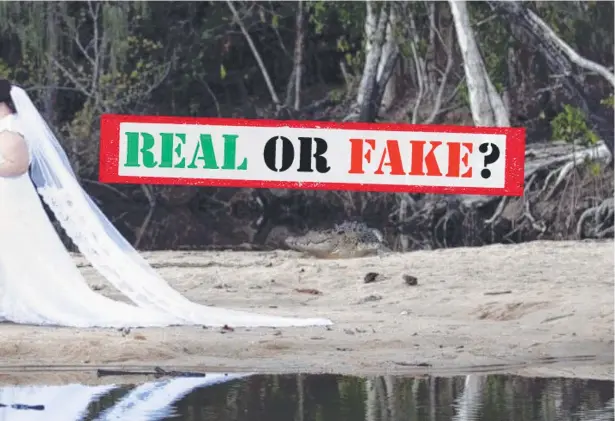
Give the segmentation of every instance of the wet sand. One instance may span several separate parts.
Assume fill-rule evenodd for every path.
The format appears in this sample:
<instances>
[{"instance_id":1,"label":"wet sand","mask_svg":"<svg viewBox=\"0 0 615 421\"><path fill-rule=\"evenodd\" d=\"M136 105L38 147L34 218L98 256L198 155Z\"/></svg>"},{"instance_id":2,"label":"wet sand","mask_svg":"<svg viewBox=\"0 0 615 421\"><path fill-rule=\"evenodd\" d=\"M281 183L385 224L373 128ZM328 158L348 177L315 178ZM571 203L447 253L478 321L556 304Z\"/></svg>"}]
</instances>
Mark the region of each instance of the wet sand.
<instances>
[{"instance_id":1,"label":"wet sand","mask_svg":"<svg viewBox=\"0 0 615 421\"><path fill-rule=\"evenodd\" d=\"M128 334L116 330L51 328L2 324L0 383L18 383L34 377L39 382L98 382L93 374L96 367L131 368L156 366L197 371L233 371L266 373L331 372L357 375L376 374L426 374L448 375L472 372L501 372L534 376L562 376L613 380L614 242L574 242L568 241L427 251L345 260L318 260L287 251L265 252L145 252L147 258L173 286L195 301L209 305L271 314L329 318L335 323L332 327L235 329L231 331L199 327L156 329L132 329ZM106 295L119 299L117 292L76 256L89 283ZM44 374L21 372L52 365L64 371ZM367 272L380 273L380 279L372 283L363 283ZM402 278L404 274L418 278L418 286L408 286Z\"/></svg>"}]
</instances>

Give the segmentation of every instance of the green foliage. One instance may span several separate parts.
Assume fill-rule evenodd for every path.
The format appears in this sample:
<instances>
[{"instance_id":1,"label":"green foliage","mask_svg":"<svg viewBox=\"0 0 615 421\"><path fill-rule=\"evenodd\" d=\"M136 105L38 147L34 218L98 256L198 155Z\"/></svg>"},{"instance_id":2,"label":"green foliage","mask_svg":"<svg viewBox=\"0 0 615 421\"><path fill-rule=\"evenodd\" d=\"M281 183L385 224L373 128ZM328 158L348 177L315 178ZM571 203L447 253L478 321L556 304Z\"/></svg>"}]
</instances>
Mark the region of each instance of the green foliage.
<instances>
[{"instance_id":1,"label":"green foliage","mask_svg":"<svg viewBox=\"0 0 615 421\"><path fill-rule=\"evenodd\" d=\"M468 2L468 9L478 45L483 57L484 65L489 76L497 91L501 93L508 82L508 65L507 60L509 48L514 42L508 30L507 25L498 19L493 19L493 14L489 6L481 2Z\"/></svg>"},{"instance_id":2,"label":"green foliage","mask_svg":"<svg viewBox=\"0 0 615 421\"><path fill-rule=\"evenodd\" d=\"M335 17L335 20L340 24L343 31L351 36L361 36L364 29L364 22L366 11L364 2L325 2L331 7Z\"/></svg>"},{"instance_id":3,"label":"green foliage","mask_svg":"<svg viewBox=\"0 0 615 421\"><path fill-rule=\"evenodd\" d=\"M588 168L591 175L595 177L599 177L602 174L603 170L602 166L597 162L589 162L588 164Z\"/></svg>"},{"instance_id":4,"label":"green foliage","mask_svg":"<svg viewBox=\"0 0 615 421\"><path fill-rule=\"evenodd\" d=\"M278 14L274 14L272 17L271 22L271 26L276 29L279 27L279 18L280 18Z\"/></svg>"},{"instance_id":5,"label":"green foliage","mask_svg":"<svg viewBox=\"0 0 615 421\"><path fill-rule=\"evenodd\" d=\"M12 79L12 69L4 60L0 59L0 78L7 79Z\"/></svg>"},{"instance_id":6,"label":"green foliage","mask_svg":"<svg viewBox=\"0 0 615 421\"><path fill-rule=\"evenodd\" d=\"M575 2L561 2L535 1L527 4L550 26L551 29L581 55L592 60L605 61L600 59L606 50L611 53L607 59L606 63L613 61L613 22L614 6L613 2L593 2L589 1Z\"/></svg>"},{"instance_id":7,"label":"green foliage","mask_svg":"<svg viewBox=\"0 0 615 421\"><path fill-rule=\"evenodd\" d=\"M529 1L524 3L549 25L552 30L582 56L604 64L613 63L613 15L614 11L613 2L569 2ZM540 80L539 85L551 84L550 71L540 56L531 63L526 64L522 62L531 58L527 53L531 48L524 47L511 36L509 24L504 18L495 16L489 6L483 2L468 2L471 21L487 72L499 93L510 84L509 73L512 69L509 60L509 51L511 47L516 54L526 49L525 58L518 57L513 60L512 66L518 69L524 65L532 65L532 70L520 76L529 84Z\"/></svg>"},{"instance_id":8,"label":"green foliage","mask_svg":"<svg viewBox=\"0 0 615 421\"><path fill-rule=\"evenodd\" d=\"M462 103L468 105L470 104L469 93L468 86L467 88L467 83L464 82L460 88L458 94L458 96Z\"/></svg>"},{"instance_id":9,"label":"green foliage","mask_svg":"<svg viewBox=\"0 0 615 421\"><path fill-rule=\"evenodd\" d=\"M98 85L101 96L97 102L102 105L104 110L126 112L133 105L134 101L139 101L150 86L155 83L160 76L162 62L157 59L156 54L162 48L162 44L144 37L130 35L123 40L117 43L119 49L133 52L132 60L125 60L120 63L111 64L111 60L102 62L107 64L106 68L101 69ZM87 68L80 72L79 77L84 79L83 84L93 69Z\"/></svg>"},{"instance_id":10,"label":"green foliage","mask_svg":"<svg viewBox=\"0 0 615 421\"><path fill-rule=\"evenodd\" d=\"M313 25L313 29L316 34L325 37L332 28L336 28L336 32L340 33L335 41L337 51L343 53L346 63L354 73L359 72L364 58L363 53L364 22L366 11L364 2L331 2L320 0L311 3L312 7L308 20Z\"/></svg>"},{"instance_id":11,"label":"green foliage","mask_svg":"<svg viewBox=\"0 0 615 421\"><path fill-rule=\"evenodd\" d=\"M599 142L599 137L588 127L587 122L583 113L580 109L567 104L564 106L564 110L560 113L552 120L551 125L553 133L552 136L554 140L562 140L569 143L578 142L585 146L593 145Z\"/></svg>"},{"instance_id":12,"label":"green foliage","mask_svg":"<svg viewBox=\"0 0 615 421\"><path fill-rule=\"evenodd\" d=\"M610 96L602 100L601 99L601 104L606 106L608 107L615 108L615 105L614 96L612 93Z\"/></svg>"},{"instance_id":13,"label":"green foliage","mask_svg":"<svg viewBox=\"0 0 615 421\"><path fill-rule=\"evenodd\" d=\"M3 39L0 75L28 87L39 104L54 104L54 126L70 128L71 137L91 142L86 146L94 148L98 118L102 112L151 113L186 115L240 115L247 102L259 110L266 109L269 96L250 47L237 27L225 2L0 2L0 35ZM306 24L302 103L323 97L323 90L342 100L348 93L340 72L340 59L354 82L360 77L364 61L366 4L362 2L335 2L318 0L305 3ZM495 16L486 3L470 2L468 6L473 27L488 72L497 91L523 87L529 92L555 83L539 54L519 45L510 37L506 20ZM255 43L277 92L283 96L293 64L297 4L290 2L241 2L237 4L242 20ZM608 66L613 61L612 4L604 2L525 2L582 55ZM406 61L402 61L405 81L413 68L408 17L411 11L415 21L417 54L434 62L439 71L444 69L443 40L436 41L434 55L429 57L429 7L423 2L395 2L401 23L393 30ZM566 112L555 122L558 136L592 138L591 131L575 121L574 112ZM440 1L437 5L437 26L444 39L452 25L449 4ZM455 60L445 95L458 84L464 74L455 45ZM517 73L514 85L509 87L509 60ZM599 87L594 91L601 98L609 95L608 87ZM467 103L467 89L464 85L456 94ZM614 107L611 95L602 102L605 106ZM513 102L521 107L529 101L524 97ZM511 47L520 57L508 59ZM543 84L533 84L541 76ZM591 84L598 77L588 76Z\"/></svg>"},{"instance_id":14,"label":"green foliage","mask_svg":"<svg viewBox=\"0 0 615 421\"><path fill-rule=\"evenodd\" d=\"M317 34L322 34L324 27L324 17L328 12L328 4L324 1L313 1L312 4L312 12L309 16L308 22L314 25L314 32Z\"/></svg>"},{"instance_id":15,"label":"green foliage","mask_svg":"<svg viewBox=\"0 0 615 421\"><path fill-rule=\"evenodd\" d=\"M330 91L329 96L332 100L337 101L341 101L344 97L346 93L345 89L341 88L339 89L334 89Z\"/></svg>"}]
</instances>

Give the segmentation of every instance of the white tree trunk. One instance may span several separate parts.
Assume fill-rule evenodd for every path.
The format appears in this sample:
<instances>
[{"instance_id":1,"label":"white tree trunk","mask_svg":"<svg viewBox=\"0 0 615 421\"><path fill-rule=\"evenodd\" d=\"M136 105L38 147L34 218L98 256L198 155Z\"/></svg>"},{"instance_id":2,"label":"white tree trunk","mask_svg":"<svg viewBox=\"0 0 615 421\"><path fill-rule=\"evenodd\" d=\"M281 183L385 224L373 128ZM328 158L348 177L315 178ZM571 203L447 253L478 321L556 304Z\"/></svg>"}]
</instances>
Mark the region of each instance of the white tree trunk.
<instances>
[{"instance_id":1,"label":"white tree trunk","mask_svg":"<svg viewBox=\"0 0 615 421\"><path fill-rule=\"evenodd\" d=\"M303 54L305 33L304 14L305 16L303 0L299 0L298 5L298 10L296 20L296 28L297 32L294 56L295 68L295 77L294 110L299 112L300 106L300 102L303 62Z\"/></svg>"},{"instance_id":2,"label":"white tree trunk","mask_svg":"<svg viewBox=\"0 0 615 421\"><path fill-rule=\"evenodd\" d=\"M377 75L377 79L378 83L382 83L384 78L388 77L388 79L385 83L384 91L380 105L383 110L387 110L391 107L396 96L397 76L397 72L393 71L389 77L386 73L386 65L389 59L398 54L398 44L395 35L395 29L398 22L398 15L395 7L391 7L389 15L389 20L386 31L385 40L378 66Z\"/></svg>"},{"instance_id":3,"label":"white tree trunk","mask_svg":"<svg viewBox=\"0 0 615 421\"><path fill-rule=\"evenodd\" d=\"M471 110L475 126L510 126L509 119L503 102L489 78L472 31L466 1L448 0L453 17L459 46L462 54Z\"/></svg>"},{"instance_id":4,"label":"white tree trunk","mask_svg":"<svg viewBox=\"0 0 615 421\"><path fill-rule=\"evenodd\" d=\"M366 103L372 100L372 96L377 78L379 64L381 60L383 43L387 26L388 12L389 5L385 3L381 5L381 9L379 15L377 12L377 4L372 1L366 1L367 13L365 23L365 31L366 41L365 50L366 56L361 80L359 86L357 96L357 102L361 108L366 106Z\"/></svg>"}]
</instances>

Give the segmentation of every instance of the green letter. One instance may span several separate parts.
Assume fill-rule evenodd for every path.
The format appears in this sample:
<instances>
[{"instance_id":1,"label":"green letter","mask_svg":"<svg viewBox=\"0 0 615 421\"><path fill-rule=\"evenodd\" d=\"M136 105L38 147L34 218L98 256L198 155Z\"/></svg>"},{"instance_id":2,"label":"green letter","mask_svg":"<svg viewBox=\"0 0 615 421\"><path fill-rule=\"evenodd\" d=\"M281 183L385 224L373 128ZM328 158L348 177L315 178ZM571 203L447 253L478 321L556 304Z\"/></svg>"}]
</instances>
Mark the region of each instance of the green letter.
<instances>
[{"instance_id":1,"label":"green letter","mask_svg":"<svg viewBox=\"0 0 615 421\"><path fill-rule=\"evenodd\" d=\"M235 169L236 157L236 140L239 135L229 134L223 134L224 140L224 164L222 167L223 170L231 170ZM247 166L247 158L244 158L243 162L236 168L239 170L246 170Z\"/></svg>"},{"instance_id":2,"label":"green letter","mask_svg":"<svg viewBox=\"0 0 615 421\"><path fill-rule=\"evenodd\" d=\"M126 162L123 166L130 167L139 167L139 133L131 132L127 132L126 135L127 140L126 145Z\"/></svg>"},{"instance_id":3,"label":"green letter","mask_svg":"<svg viewBox=\"0 0 615 421\"><path fill-rule=\"evenodd\" d=\"M126 132L127 140L127 158L125 166L130 167L139 167L139 152L141 153L143 160L143 165L148 168L152 168L157 165L153 153L149 150L153 148L155 143L154 138L151 134L144 132L140 133L143 138L143 147L139 150L139 133L133 132Z\"/></svg>"},{"instance_id":4,"label":"green letter","mask_svg":"<svg viewBox=\"0 0 615 421\"><path fill-rule=\"evenodd\" d=\"M181 148L183 144L185 144L186 139L186 135L181 133L177 134L169 133L161 133L162 143L162 157L161 162L159 166L162 168L170 168L174 166L176 168L185 168L185 158L182 158L180 162L173 166L173 151L179 157L181 157ZM181 143L177 144L178 145L173 149L174 136L177 136Z\"/></svg>"},{"instance_id":5,"label":"green letter","mask_svg":"<svg viewBox=\"0 0 615 421\"><path fill-rule=\"evenodd\" d=\"M181 158L180 162L175 165L176 168L184 168L185 166L185 158L181 156L182 145L184 145L186 141L186 135L182 133L178 134L175 135L179 138L180 142L176 147L174 151L178 157L182 157Z\"/></svg>"},{"instance_id":6,"label":"green letter","mask_svg":"<svg viewBox=\"0 0 615 421\"><path fill-rule=\"evenodd\" d=\"M160 168L168 168L172 167L172 163L173 157L172 153L173 145L173 141L174 133L160 133L161 139L161 157Z\"/></svg>"},{"instance_id":7,"label":"green letter","mask_svg":"<svg viewBox=\"0 0 615 421\"><path fill-rule=\"evenodd\" d=\"M218 169L212 140L211 135L207 134L202 134L198 145L195 151L192 162L188 166L188 168L197 168L197 165L195 164L196 160L203 160L204 163L203 166L204 169ZM201 153L199 157L199 152Z\"/></svg>"}]
</instances>

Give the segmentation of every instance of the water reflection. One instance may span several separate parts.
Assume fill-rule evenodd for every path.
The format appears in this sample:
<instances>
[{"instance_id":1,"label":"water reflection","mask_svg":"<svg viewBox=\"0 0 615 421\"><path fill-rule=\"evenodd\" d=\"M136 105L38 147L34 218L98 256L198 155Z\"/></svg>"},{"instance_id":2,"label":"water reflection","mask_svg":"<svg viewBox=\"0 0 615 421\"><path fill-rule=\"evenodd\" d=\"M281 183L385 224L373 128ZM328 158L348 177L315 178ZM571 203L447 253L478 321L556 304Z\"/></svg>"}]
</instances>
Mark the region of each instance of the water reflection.
<instances>
[{"instance_id":1,"label":"water reflection","mask_svg":"<svg viewBox=\"0 0 615 421\"><path fill-rule=\"evenodd\" d=\"M0 420L15 421L96 421L101 420L151 421L158 420L198 421L479 421L511 420L518 421L613 421L613 382L554 378L531 378L499 375L440 378L427 377L413 378L387 376L364 378L328 375L283 375L279 376L210 374L203 378L182 378L154 381L138 385L7 387L0 388Z\"/></svg>"},{"instance_id":2,"label":"water reflection","mask_svg":"<svg viewBox=\"0 0 615 421\"><path fill-rule=\"evenodd\" d=\"M76 384L57 386L8 386L0 387L0 421L83 421L87 420L106 421L115 420L138 421L156 421L166 419L178 419L172 404L189 393L201 388L238 379L247 376L243 374L216 374L192 378L175 378L149 382L138 385L124 386L114 384L99 386L92 386Z\"/></svg>"}]
</instances>

